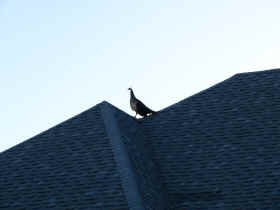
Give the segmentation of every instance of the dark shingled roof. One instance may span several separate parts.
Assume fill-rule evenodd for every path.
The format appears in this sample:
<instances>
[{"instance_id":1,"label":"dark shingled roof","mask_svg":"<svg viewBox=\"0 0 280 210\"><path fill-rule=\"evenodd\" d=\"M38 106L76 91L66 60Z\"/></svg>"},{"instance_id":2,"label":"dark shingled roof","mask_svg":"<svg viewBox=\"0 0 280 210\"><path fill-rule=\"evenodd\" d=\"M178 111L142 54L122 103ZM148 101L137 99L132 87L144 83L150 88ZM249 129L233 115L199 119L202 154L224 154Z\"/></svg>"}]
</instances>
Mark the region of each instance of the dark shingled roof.
<instances>
[{"instance_id":1,"label":"dark shingled roof","mask_svg":"<svg viewBox=\"0 0 280 210\"><path fill-rule=\"evenodd\" d=\"M279 179L280 173L280 69L266 71L238 74L206 90L162 110L153 116L137 120L109 104L104 102L51 129L0 154L0 209L100 209L104 210L147 209L162 210L183 209L219 209L223 210L250 209L280 209L280 183Z\"/></svg>"},{"instance_id":2,"label":"dark shingled roof","mask_svg":"<svg viewBox=\"0 0 280 210\"><path fill-rule=\"evenodd\" d=\"M47 209L61 210L72 209L128 209L126 198L112 150L112 146L106 132L100 110L101 103L95 107L27 141L5 152L0 155L0 209L9 209L13 210L22 209L30 210Z\"/></svg>"},{"instance_id":3,"label":"dark shingled roof","mask_svg":"<svg viewBox=\"0 0 280 210\"><path fill-rule=\"evenodd\" d=\"M143 127L154 151L153 155L160 168L161 179L167 188L168 196L173 202L177 209L233 209L280 209L280 151L280 69L260 72L238 74L219 84L163 110L156 116L143 121Z\"/></svg>"}]
</instances>

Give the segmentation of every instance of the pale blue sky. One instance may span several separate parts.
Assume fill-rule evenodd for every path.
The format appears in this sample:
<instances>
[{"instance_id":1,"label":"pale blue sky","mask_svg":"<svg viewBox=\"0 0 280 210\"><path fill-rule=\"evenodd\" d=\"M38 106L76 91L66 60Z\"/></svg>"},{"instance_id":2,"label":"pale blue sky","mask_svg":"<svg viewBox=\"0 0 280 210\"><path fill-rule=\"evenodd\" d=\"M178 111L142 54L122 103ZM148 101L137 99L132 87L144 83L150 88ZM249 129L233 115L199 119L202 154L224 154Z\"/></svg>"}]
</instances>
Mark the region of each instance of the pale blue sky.
<instances>
[{"instance_id":1,"label":"pale blue sky","mask_svg":"<svg viewBox=\"0 0 280 210\"><path fill-rule=\"evenodd\" d=\"M137 96L152 109L159 110L179 101L229 77L236 73L268 69L280 67L279 51L280 47L280 23L280 1L274 0L227 0L196 1L170 0L147 0L137 1L121 0L117 1L63 0L38 1L34 0L0 0L0 50L1 118L0 151L5 150L105 100L133 115L129 107L128 87L132 86Z\"/></svg>"}]
</instances>

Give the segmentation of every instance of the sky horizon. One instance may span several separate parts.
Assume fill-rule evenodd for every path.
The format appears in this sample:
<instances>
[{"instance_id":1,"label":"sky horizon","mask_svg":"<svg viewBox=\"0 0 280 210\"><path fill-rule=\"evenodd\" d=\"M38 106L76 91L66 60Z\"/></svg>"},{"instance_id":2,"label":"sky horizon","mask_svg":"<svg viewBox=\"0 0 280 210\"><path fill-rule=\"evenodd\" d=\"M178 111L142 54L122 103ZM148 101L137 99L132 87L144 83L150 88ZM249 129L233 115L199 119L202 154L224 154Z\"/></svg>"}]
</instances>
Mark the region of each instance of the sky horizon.
<instances>
[{"instance_id":1,"label":"sky horizon","mask_svg":"<svg viewBox=\"0 0 280 210\"><path fill-rule=\"evenodd\" d=\"M160 110L212 86L238 73L257 71L279 68L280 30L278 26L280 2L275 0L261 1L226 1L217 0L206 2L177 0L173 1L149 1L133 2L126 0L97 2L86 0L77 1L68 0L40 2L33 0L20 1L16 0L7 1L3 0L0 4L0 51L1 65L0 78L2 94L1 113L2 118L0 152L8 149L76 115L105 100L129 114L134 115L129 106L129 93L126 88L132 87L137 97L153 110Z\"/></svg>"}]
</instances>

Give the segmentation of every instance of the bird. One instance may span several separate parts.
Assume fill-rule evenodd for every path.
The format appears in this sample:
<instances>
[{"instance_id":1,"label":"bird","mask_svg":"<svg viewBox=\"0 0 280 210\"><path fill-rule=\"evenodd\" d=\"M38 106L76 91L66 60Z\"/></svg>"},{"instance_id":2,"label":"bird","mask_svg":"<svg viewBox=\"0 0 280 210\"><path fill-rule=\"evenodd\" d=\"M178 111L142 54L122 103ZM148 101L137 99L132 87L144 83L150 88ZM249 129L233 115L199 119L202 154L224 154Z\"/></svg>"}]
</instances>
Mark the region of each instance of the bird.
<instances>
[{"instance_id":1,"label":"bird","mask_svg":"<svg viewBox=\"0 0 280 210\"><path fill-rule=\"evenodd\" d=\"M130 106L132 110L136 112L136 113L134 117L136 118L137 114L142 115L140 116L145 117L152 114L153 114L157 113L146 106L139 100L136 98L132 89L133 88L128 88L128 89L130 92Z\"/></svg>"}]
</instances>

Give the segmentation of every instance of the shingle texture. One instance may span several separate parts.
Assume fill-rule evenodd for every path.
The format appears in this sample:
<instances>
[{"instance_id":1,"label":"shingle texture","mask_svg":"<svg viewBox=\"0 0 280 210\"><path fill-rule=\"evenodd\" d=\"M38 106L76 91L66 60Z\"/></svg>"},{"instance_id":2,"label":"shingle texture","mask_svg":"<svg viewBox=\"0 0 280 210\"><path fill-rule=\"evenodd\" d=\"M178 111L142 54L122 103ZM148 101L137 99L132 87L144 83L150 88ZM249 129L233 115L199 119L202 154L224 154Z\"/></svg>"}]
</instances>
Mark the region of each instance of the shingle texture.
<instances>
[{"instance_id":1,"label":"shingle texture","mask_svg":"<svg viewBox=\"0 0 280 210\"><path fill-rule=\"evenodd\" d=\"M106 102L102 103L75 117L5 152L0 155L0 209L96 209L109 210L120 209L175 210L212 209L232 210L247 209L272 210L280 209L280 140L280 69L260 72L238 74L210 88L171 106L150 117L136 120Z\"/></svg>"},{"instance_id":2,"label":"shingle texture","mask_svg":"<svg viewBox=\"0 0 280 210\"><path fill-rule=\"evenodd\" d=\"M147 138L149 138L154 151L153 155L159 165L162 182L167 186L168 195L172 200L172 204L175 209L263 209L280 209L280 203L279 199L280 191L280 111L280 70L274 70L261 72L238 74L227 80L209 89L180 102L164 110L156 116L142 121Z\"/></svg>"},{"instance_id":3,"label":"shingle texture","mask_svg":"<svg viewBox=\"0 0 280 210\"><path fill-rule=\"evenodd\" d=\"M138 187L140 194L141 192L144 208L145 209L161 209L163 210L168 209L168 204L167 199L166 188L160 180L160 176L158 168L156 163L152 156L152 150L150 146L150 142L145 138L141 123L137 122L133 117L128 116L124 113L118 111L117 118L117 124L119 125L122 135L122 139L125 144L126 150L130 158Z\"/></svg>"},{"instance_id":4,"label":"shingle texture","mask_svg":"<svg viewBox=\"0 0 280 210\"><path fill-rule=\"evenodd\" d=\"M33 210L46 209L62 210L71 209L100 209L104 210L113 209L119 210L128 209L127 202L123 190L110 144L104 128L104 124L100 112L99 105L93 108L13 148L5 152L0 155L0 209L18 210L19 209Z\"/></svg>"}]
</instances>

